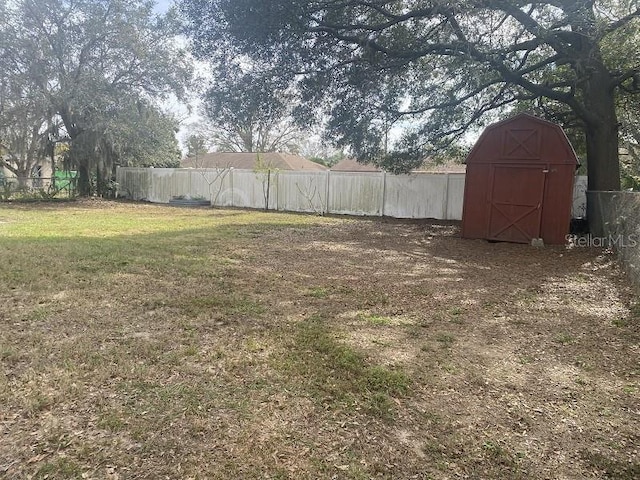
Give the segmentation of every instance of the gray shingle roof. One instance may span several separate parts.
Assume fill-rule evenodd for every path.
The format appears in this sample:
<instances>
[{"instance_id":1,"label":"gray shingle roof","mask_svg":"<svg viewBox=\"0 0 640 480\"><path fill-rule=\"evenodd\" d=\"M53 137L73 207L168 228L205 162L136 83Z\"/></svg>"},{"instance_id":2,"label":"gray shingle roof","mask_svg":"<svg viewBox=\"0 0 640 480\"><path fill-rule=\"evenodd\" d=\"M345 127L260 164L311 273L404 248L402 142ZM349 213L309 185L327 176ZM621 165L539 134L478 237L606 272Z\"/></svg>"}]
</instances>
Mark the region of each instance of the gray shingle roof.
<instances>
[{"instance_id":1,"label":"gray shingle roof","mask_svg":"<svg viewBox=\"0 0 640 480\"><path fill-rule=\"evenodd\" d=\"M184 158L180 165L185 168L223 168L246 169L253 170L257 168L259 158L263 167L267 168L283 170L304 170L315 171L328 170L325 166L308 160L300 156L291 154L276 152L261 153L235 152L215 152L201 155L197 160L193 157Z\"/></svg>"},{"instance_id":2,"label":"gray shingle roof","mask_svg":"<svg viewBox=\"0 0 640 480\"><path fill-rule=\"evenodd\" d=\"M358 162L354 159L343 159L332 167L331 168L332 171L357 172L381 172L382 170L378 167L374 165L361 163Z\"/></svg>"}]
</instances>

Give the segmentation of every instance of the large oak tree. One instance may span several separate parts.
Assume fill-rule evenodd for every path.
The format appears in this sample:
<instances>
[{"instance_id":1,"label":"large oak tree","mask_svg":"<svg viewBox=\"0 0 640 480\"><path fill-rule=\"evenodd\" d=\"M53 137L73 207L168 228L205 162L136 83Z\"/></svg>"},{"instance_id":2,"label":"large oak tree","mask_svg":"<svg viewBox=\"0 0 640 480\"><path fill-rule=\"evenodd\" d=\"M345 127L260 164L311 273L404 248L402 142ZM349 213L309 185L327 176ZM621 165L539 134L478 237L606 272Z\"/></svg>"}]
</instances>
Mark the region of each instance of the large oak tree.
<instances>
[{"instance_id":1,"label":"large oak tree","mask_svg":"<svg viewBox=\"0 0 640 480\"><path fill-rule=\"evenodd\" d=\"M15 176L20 186L26 186L28 178L32 176L37 166L42 166L51 156L52 145L51 137L55 132L56 127L47 111L46 101L36 92L24 89L18 77L11 80L4 77L0 83L0 173L4 167Z\"/></svg>"},{"instance_id":2,"label":"large oak tree","mask_svg":"<svg viewBox=\"0 0 640 480\"><path fill-rule=\"evenodd\" d=\"M589 190L616 190L620 187L619 148L619 124L616 106L618 91L637 99L640 92L640 57L629 38L636 36L640 8L637 1L554 0L542 2L510 0L276 0L182 0L182 5L196 52L220 65L249 61L269 66L298 87L304 101L327 108L330 132L343 144L349 144L361 159L400 164L405 169L420 161L427 147L445 143L472 126L481 125L512 105L541 98L570 112L574 122L584 130L588 160ZM384 154L384 140L389 124L408 118L405 136L395 146L395 152Z\"/></svg>"},{"instance_id":3,"label":"large oak tree","mask_svg":"<svg viewBox=\"0 0 640 480\"><path fill-rule=\"evenodd\" d=\"M156 16L153 11L153 2L141 0L16 0L3 5L0 27L0 46L3 54L0 60L0 70L3 76L20 76L24 91L35 92L46 102L46 113L60 119L63 126L62 131L69 143L68 162L79 174L79 189L84 195L90 192L92 177L98 176L98 190L110 174L110 166L124 155L131 155L135 149L132 143L138 140L155 141L159 127L163 142L157 142L158 148L166 147L166 131L173 139L175 126L157 110L156 101L181 92L190 75L188 58L175 40L176 29L170 17ZM146 133L139 130L145 126L157 128ZM153 123L147 121L150 115L160 120Z\"/></svg>"}]
</instances>

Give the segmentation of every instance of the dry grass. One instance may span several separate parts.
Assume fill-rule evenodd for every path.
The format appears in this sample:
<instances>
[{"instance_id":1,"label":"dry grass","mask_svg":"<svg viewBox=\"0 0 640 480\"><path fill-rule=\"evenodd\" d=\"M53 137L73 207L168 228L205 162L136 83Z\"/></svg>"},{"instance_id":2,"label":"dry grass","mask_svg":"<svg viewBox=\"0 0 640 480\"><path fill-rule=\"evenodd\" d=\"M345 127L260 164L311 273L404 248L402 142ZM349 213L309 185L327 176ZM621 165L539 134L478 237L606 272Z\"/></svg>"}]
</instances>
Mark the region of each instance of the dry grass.
<instances>
[{"instance_id":1,"label":"dry grass","mask_svg":"<svg viewBox=\"0 0 640 480\"><path fill-rule=\"evenodd\" d=\"M336 218L94 202L57 206L0 206L0 478L310 478L415 478L456 479L639 478L640 405L638 303L610 257L596 250L530 247L459 239L457 226L437 223Z\"/></svg>"}]
</instances>

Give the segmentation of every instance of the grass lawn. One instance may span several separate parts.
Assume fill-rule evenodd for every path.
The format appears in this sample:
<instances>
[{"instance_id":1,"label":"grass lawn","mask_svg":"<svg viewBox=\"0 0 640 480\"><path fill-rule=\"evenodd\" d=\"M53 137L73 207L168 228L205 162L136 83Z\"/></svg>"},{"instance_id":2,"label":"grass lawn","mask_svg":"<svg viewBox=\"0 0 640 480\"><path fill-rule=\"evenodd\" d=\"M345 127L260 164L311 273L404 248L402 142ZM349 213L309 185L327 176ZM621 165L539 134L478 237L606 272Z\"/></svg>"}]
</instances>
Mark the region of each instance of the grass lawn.
<instances>
[{"instance_id":1,"label":"grass lawn","mask_svg":"<svg viewBox=\"0 0 640 480\"><path fill-rule=\"evenodd\" d=\"M55 205L0 205L0 477L48 479L264 478L291 479L458 479L640 478L640 306L610 254L594 249L528 246L461 240L456 224L322 217L234 210L192 209L95 201Z\"/></svg>"}]
</instances>

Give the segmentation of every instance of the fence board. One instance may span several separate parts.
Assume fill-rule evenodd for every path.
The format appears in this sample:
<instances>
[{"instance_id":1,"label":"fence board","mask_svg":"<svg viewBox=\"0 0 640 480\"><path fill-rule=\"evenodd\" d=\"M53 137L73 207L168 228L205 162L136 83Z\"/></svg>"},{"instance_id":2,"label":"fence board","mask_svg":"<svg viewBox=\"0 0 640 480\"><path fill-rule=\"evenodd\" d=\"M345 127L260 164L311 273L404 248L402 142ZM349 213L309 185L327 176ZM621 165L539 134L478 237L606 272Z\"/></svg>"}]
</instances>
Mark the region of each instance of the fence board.
<instances>
[{"instance_id":1,"label":"fence board","mask_svg":"<svg viewBox=\"0 0 640 480\"><path fill-rule=\"evenodd\" d=\"M269 173L265 172L256 172L249 170L238 170L234 169L231 173L233 182L232 191L233 206L237 207L252 208L259 208L264 209L266 204L267 194L268 192L269 206L270 209L276 209L277 205L276 191L277 179L277 173L273 171Z\"/></svg>"},{"instance_id":2,"label":"fence board","mask_svg":"<svg viewBox=\"0 0 640 480\"><path fill-rule=\"evenodd\" d=\"M464 193L465 179L465 173L454 173L452 174L448 174L448 193L447 210L446 218L449 219L461 220L462 218Z\"/></svg>"},{"instance_id":3,"label":"fence board","mask_svg":"<svg viewBox=\"0 0 640 480\"><path fill-rule=\"evenodd\" d=\"M383 210L384 180L384 173L357 172L331 172L329 189L328 208L328 213L342 214L380 216Z\"/></svg>"},{"instance_id":4,"label":"fence board","mask_svg":"<svg viewBox=\"0 0 640 480\"><path fill-rule=\"evenodd\" d=\"M151 186L151 177L152 173L151 169L133 168L119 168L117 171L118 193L122 196L126 196L134 200L148 200Z\"/></svg>"},{"instance_id":5,"label":"fence board","mask_svg":"<svg viewBox=\"0 0 640 480\"><path fill-rule=\"evenodd\" d=\"M327 213L327 183L329 180L329 173L321 171L319 172L302 172L292 171L290 172L279 172L277 180L277 209L284 211Z\"/></svg>"},{"instance_id":6,"label":"fence board","mask_svg":"<svg viewBox=\"0 0 640 480\"><path fill-rule=\"evenodd\" d=\"M427 174L416 174L412 175L387 175L386 180L386 186L384 214L397 218L430 218L445 219L447 214L446 208L448 197L446 174L431 175Z\"/></svg>"}]
</instances>

